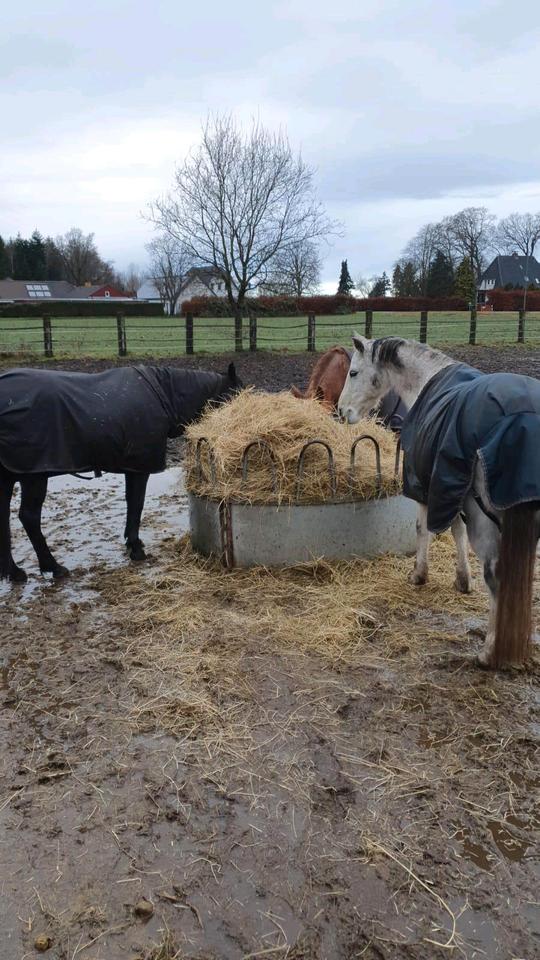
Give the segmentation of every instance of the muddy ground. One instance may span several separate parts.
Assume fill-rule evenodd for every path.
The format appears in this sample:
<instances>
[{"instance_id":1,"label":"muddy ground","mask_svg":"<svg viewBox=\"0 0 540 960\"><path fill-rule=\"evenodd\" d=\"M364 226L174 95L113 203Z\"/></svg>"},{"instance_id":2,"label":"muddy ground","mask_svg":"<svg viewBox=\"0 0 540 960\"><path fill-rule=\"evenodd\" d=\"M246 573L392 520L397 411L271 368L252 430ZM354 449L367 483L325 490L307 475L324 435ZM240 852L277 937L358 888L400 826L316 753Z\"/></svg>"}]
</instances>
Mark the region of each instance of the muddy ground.
<instances>
[{"instance_id":1,"label":"muddy ground","mask_svg":"<svg viewBox=\"0 0 540 960\"><path fill-rule=\"evenodd\" d=\"M0 651L0 960L35 957L38 935L53 960L148 960L289 957L298 960L366 960L448 957L530 960L539 955L540 919L538 657L528 672L496 675L477 670L473 660L486 614L478 586L457 615L451 587L452 570L436 565L427 603L384 601L375 590L355 616L370 639L331 661L319 648L285 649L265 622L265 594L260 592L260 625L227 581L201 580L223 617L212 629L196 611L192 618L203 665L196 681L210 719L203 737L199 704L183 701L182 680L157 652L178 644L179 663L190 638L159 622L149 623L139 608L149 584L157 584L166 608L188 593L193 561L175 547L188 522L179 466L152 480L143 526L150 562L132 573L121 546L122 491L115 476L92 482L60 478L52 481L44 521L54 553L73 570L69 581L57 584L41 577L14 514L14 554L30 574L26 587L0 586L2 645ZM312 357L257 354L238 361L246 381L273 388L305 383ZM459 357L487 369L514 369L537 375L540 353L532 351L460 351ZM385 635L401 626L404 641L387 652ZM202 368L223 367L223 358L194 360ZM93 361L62 366L88 370L108 365ZM394 574L401 583L409 561L401 561ZM157 706L175 701L174 719Z\"/></svg>"}]
</instances>

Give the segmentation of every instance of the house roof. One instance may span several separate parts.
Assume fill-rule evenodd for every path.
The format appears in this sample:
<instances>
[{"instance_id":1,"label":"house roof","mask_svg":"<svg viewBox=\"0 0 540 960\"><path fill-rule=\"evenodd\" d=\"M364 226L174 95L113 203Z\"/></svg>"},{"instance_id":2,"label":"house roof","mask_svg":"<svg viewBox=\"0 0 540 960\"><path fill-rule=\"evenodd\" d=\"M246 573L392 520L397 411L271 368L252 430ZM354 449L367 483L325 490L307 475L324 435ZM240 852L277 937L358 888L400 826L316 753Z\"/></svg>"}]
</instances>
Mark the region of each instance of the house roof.
<instances>
[{"instance_id":1,"label":"house roof","mask_svg":"<svg viewBox=\"0 0 540 960\"><path fill-rule=\"evenodd\" d=\"M48 300L78 300L90 298L105 288L114 291L114 295L129 298L128 296L113 285L109 283L76 287L67 281L21 280L6 279L0 281L0 300L26 301L28 302Z\"/></svg>"},{"instance_id":2,"label":"house roof","mask_svg":"<svg viewBox=\"0 0 540 960\"><path fill-rule=\"evenodd\" d=\"M186 276L201 279L216 279L222 277L221 271L217 268L213 266L207 266L203 267L194 267L187 271Z\"/></svg>"},{"instance_id":3,"label":"house roof","mask_svg":"<svg viewBox=\"0 0 540 960\"><path fill-rule=\"evenodd\" d=\"M6 279L0 281L0 300L24 300L63 299L72 296L73 286L65 281L44 281L40 280L34 281L25 281Z\"/></svg>"},{"instance_id":4,"label":"house roof","mask_svg":"<svg viewBox=\"0 0 540 960\"><path fill-rule=\"evenodd\" d=\"M523 255L512 254L497 256L483 273L480 280L480 288L485 281L494 281L494 287L503 287L508 284L518 287L533 284L540 286L540 265L534 256L528 258ZM525 282L525 276L529 278Z\"/></svg>"}]
</instances>

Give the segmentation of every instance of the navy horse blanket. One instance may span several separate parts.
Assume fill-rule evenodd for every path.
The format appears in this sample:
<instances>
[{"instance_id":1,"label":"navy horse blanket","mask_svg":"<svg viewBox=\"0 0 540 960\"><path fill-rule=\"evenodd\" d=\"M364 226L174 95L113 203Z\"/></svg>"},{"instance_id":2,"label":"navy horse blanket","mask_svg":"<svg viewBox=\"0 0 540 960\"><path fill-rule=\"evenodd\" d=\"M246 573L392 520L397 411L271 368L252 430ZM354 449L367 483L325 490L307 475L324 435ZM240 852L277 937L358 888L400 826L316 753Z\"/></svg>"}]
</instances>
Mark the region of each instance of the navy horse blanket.
<instances>
[{"instance_id":1,"label":"navy horse blanket","mask_svg":"<svg viewBox=\"0 0 540 960\"><path fill-rule=\"evenodd\" d=\"M201 400L213 396L221 379L218 374L147 366L131 367L126 366L95 374L89 374L33 369L16 369L0 374L0 465L14 474L43 473L73 473L90 470L154 473L165 469L167 437L179 436L201 406Z\"/></svg>"},{"instance_id":2,"label":"navy horse blanket","mask_svg":"<svg viewBox=\"0 0 540 960\"><path fill-rule=\"evenodd\" d=\"M487 493L493 509L503 510L521 503L540 501L540 381L530 377L505 373L486 374L464 364L451 364L435 375L424 387L405 419L400 439L404 452L404 495L428 507L427 526L431 532L438 533L447 529L458 514L471 487L477 458L483 466Z\"/></svg>"}]
</instances>

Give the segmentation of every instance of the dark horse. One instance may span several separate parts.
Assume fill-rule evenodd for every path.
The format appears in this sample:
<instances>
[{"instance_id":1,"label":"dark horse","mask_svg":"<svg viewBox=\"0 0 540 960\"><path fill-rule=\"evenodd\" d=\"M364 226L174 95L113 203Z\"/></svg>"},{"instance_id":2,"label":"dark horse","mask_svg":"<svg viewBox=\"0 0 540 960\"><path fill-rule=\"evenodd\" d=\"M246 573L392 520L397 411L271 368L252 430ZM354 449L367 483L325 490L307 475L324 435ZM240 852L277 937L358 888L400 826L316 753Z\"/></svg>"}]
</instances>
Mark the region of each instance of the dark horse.
<instances>
[{"instance_id":1,"label":"dark horse","mask_svg":"<svg viewBox=\"0 0 540 960\"><path fill-rule=\"evenodd\" d=\"M26 580L26 574L12 559L10 533L10 503L15 483L19 481L21 489L20 520L35 550L42 573L49 572L57 579L69 573L52 555L41 529L41 515L49 477L86 471L124 473L127 516L124 537L132 560L145 560L139 529L149 475L165 469L167 439L181 436L186 425L198 417L207 402L224 402L242 388L231 363L226 374L152 366L122 367L95 374L86 374L36 369L16 369L0 374L0 577L19 582Z\"/></svg>"}]
</instances>

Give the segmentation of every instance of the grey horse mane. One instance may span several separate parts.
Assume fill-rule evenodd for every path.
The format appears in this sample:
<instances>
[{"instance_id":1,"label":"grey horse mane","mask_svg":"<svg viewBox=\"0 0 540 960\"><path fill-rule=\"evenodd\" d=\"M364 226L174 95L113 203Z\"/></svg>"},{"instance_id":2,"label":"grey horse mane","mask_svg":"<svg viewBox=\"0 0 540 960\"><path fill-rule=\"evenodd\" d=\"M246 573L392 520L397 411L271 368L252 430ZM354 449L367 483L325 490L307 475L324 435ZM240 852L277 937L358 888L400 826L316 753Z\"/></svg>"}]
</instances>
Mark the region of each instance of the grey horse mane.
<instances>
[{"instance_id":1,"label":"grey horse mane","mask_svg":"<svg viewBox=\"0 0 540 960\"><path fill-rule=\"evenodd\" d=\"M400 354L401 347L407 347L409 355L423 360L427 363L434 363L438 365L452 362L445 354L428 346L412 340L408 340L395 336L388 336L374 340L372 350L372 362L380 366L392 366L397 369L404 369L405 365L403 358Z\"/></svg>"}]
</instances>

